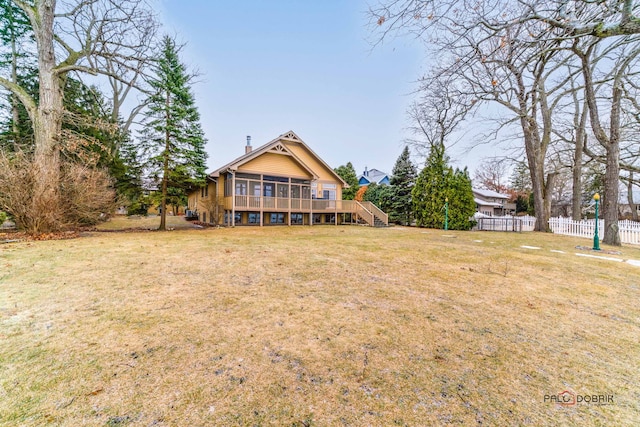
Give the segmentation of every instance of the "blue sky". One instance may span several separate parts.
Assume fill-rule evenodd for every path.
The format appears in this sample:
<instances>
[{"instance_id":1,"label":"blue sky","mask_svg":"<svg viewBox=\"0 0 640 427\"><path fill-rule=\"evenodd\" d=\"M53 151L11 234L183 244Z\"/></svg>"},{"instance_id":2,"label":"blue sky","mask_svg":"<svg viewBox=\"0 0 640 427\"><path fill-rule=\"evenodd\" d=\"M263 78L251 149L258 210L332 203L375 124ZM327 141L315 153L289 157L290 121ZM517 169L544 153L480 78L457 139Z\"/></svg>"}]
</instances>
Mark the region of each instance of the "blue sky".
<instances>
[{"instance_id":1,"label":"blue sky","mask_svg":"<svg viewBox=\"0 0 640 427\"><path fill-rule=\"evenodd\" d=\"M254 147L261 145L289 130L293 130L333 168L351 161L359 174L366 166L390 172L408 137L406 110L413 98L411 93L416 87L415 81L425 69L426 59L419 45L407 39L399 39L373 48L369 42L370 36L366 18L367 3L359 0L338 0L304 1L300 0L248 1L162 0L160 13L166 32L186 44L181 59L192 69L198 70L201 75L194 89L208 143L209 164L211 168L224 164L243 153L247 135L251 135ZM462 166L475 162L472 157L456 155L457 163Z\"/></svg>"}]
</instances>

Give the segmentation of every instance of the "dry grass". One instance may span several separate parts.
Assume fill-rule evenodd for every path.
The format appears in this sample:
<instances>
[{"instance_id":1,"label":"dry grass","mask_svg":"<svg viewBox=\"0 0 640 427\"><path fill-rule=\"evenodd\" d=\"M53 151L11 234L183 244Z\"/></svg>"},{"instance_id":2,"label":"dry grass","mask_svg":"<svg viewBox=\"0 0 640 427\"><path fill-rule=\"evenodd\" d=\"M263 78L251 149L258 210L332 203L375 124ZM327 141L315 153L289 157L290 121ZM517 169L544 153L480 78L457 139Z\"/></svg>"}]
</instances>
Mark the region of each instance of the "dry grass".
<instances>
[{"instance_id":1,"label":"dry grass","mask_svg":"<svg viewBox=\"0 0 640 427\"><path fill-rule=\"evenodd\" d=\"M111 218L107 221L100 224L96 227L98 230L109 231L115 231L131 229L136 230L157 230L160 224L160 216L155 215L143 216L130 216L118 215ZM167 215L167 229L186 229L195 228L193 223L185 221L184 217L178 216Z\"/></svg>"},{"instance_id":2,"label":"dry grass","mask_svg":"<svg viewBox=\"0 0 640 427\"><path fill-rule=\"evenodd\" d=\"M575 256L575 246L588 244L587 240L537 234L468 233L413 229L316 226L188 230L160 233L100 233L70 241L26 242L0 246L0 425L121 426L276 425L280 426L371 425L634 425L640 417L640 343L640 266ZM568 407L544 402L544 395L568 390L581 394L613 394L614 405L599 406L583 403ZM640 259L640 249L624 246L621 258ZM522 249L521 245L540 246L540 250Z\"/></svg>"}]
</instances>

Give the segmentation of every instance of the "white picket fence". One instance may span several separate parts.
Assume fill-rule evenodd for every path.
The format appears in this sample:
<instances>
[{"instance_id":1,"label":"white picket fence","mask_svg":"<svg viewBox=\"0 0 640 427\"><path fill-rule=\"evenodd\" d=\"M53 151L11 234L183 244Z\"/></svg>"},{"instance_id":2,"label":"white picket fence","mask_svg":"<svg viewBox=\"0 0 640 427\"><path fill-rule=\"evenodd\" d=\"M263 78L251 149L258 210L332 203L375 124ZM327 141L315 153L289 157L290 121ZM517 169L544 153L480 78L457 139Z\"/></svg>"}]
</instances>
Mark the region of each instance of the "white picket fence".
<instances>
[{"instance_id":1,"label":"white picket fence","mask_svg":"<svg viewBox=\"0 0 640 427\"><path fill-rule=\"evenodd\" d=\"M558 234L589 238L593 238L595 233L595 220L592 219L586 220L575 221L570 218L558 217L549 219L549 226L554 234ZM640 244L640 223L628 220L618 221L620 238L622 243L633 244ZM598 219L599 237L601 241L604 234L604 220Z\"/></svg>"},{"instance_id":2,"label":"white picket fence","mask_svg":"<svg viewBox=\"0 0 640 427\"><path fill-rule=\"evenodd\" d=\"M527 216L529 215L525 216L518 217L522 222L522 231L533 231L535 227L536 219L534 216Z\"/></svg>"}]
</instances>

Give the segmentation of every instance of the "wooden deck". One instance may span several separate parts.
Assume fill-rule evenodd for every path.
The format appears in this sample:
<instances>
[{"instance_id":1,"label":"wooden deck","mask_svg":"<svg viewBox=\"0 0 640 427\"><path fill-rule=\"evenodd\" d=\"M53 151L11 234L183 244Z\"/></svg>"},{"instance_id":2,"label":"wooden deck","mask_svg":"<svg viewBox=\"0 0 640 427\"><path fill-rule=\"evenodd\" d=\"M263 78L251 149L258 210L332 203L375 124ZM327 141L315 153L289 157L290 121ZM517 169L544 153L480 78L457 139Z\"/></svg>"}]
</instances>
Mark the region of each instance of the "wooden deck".
<instances>
[{"instance_id":1,"label":"wooden deck","mask_svg":"<svg viewBox=\"0 0 640 427\"><path fill-rule=\"evenodd\" d=\"M241 195L236 195L231 197L224 197L224 203L225 209L236 212L240 211L245 212L275 212L298 213L321 214L327 213L344 214L352 214L366 223L371 226L388 226L388 215L381 210L371 202L361 202L349 200L299 199Z\"/></svg>"}]
</instances>

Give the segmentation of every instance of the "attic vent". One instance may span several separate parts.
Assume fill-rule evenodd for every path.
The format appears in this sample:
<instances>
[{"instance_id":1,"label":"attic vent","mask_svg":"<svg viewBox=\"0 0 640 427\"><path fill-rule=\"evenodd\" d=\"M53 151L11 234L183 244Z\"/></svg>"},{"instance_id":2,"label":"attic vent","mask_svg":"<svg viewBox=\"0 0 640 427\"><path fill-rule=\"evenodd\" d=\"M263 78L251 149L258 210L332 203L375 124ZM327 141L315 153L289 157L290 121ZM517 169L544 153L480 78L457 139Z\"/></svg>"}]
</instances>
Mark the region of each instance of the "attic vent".
<instances>
[{"instance_id":1,"label":"attic vent","mask_svg":"<svg viewBox=\"0 0 640 427\"><path fill-rule=\"evenodd\" d=\"M299 140L297 136L292 132L289 132L284 135L283 134L284 138L285 138L298 141Z\"/></svg>"},{"instance_id":2,"label":"attic vent","mask_svg":"<svg viewBox=\"0 0 640 427\"><path fill-rule=\"evenodd\" d=\"M285 154L288 154L288 152L281 144L277 144L269 151L274 152Z\"/></svg>"}]
</instances>

